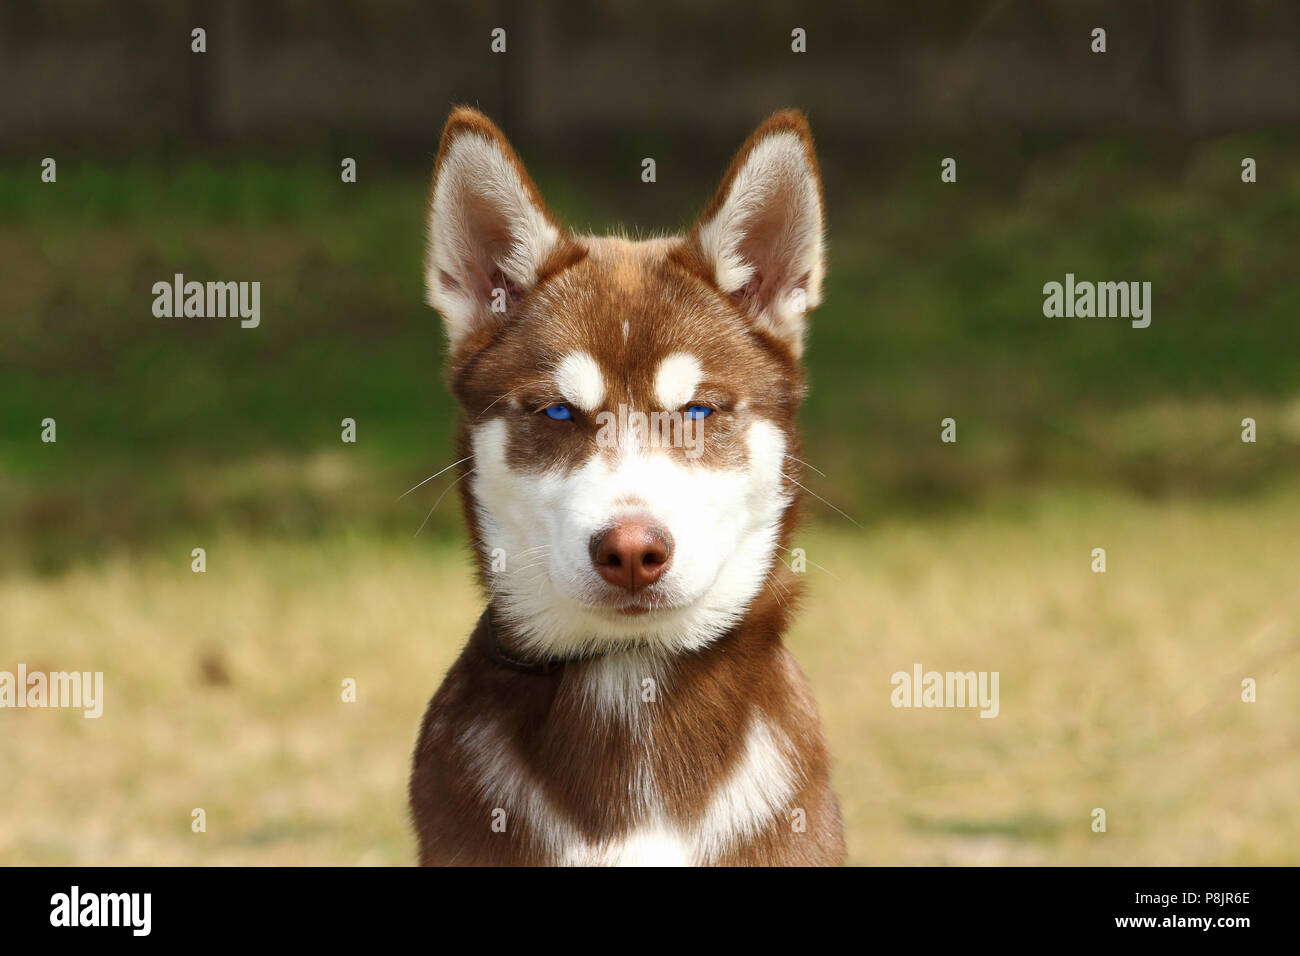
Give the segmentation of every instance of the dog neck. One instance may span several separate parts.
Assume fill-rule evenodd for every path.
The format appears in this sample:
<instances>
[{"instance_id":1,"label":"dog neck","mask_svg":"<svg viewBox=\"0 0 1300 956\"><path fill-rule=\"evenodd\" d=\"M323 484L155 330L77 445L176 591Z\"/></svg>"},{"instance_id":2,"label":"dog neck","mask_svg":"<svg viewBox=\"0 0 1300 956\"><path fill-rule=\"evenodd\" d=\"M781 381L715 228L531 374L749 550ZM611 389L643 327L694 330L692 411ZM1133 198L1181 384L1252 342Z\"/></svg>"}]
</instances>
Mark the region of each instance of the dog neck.
<instances>
[{"instance_id":1,"label":"dog neck","mask_svg":"<svg viewBox=\"0 0 1300 956\"><path fill-rule=\"evenodd\" d=\"M475 630L473 639L478 643L487 659L495 666L502 669L532 676L543 676L558 672L567 665L593 662L620 654L644 649L648 645L638 642L619 643L602 651L570 656L527 657L510 649L508 630L499 621L493 607L490 603L481 616Z\"/></svg>"},{"instance_id":2,"label":"dog neck","mask_svg":"<svg viewBox=\"0 0 1300 956\"><path fill-rule=\"evenodd\" d=\"M572 655L550 655L541 657L516 650L520 643L511 625L490 602L481 615L472 634L470 644L493 668L530 677L558 676L565 671L634 658L658 658L664 663L684 663L697 657L713 657L712 653L701 654L690 651L671 653L644 641L630 640L612 642L597 650L588 650ZM729 647L749 643L751 634L761 633L780 639L788 623L791 608L786 602L775 599L776 589L764 586L742 618L725 633L704 647L703 651L719 645ZM783 592L791 595L795 589L791 583L782 584Z\"/></svg>"}]
</instances>

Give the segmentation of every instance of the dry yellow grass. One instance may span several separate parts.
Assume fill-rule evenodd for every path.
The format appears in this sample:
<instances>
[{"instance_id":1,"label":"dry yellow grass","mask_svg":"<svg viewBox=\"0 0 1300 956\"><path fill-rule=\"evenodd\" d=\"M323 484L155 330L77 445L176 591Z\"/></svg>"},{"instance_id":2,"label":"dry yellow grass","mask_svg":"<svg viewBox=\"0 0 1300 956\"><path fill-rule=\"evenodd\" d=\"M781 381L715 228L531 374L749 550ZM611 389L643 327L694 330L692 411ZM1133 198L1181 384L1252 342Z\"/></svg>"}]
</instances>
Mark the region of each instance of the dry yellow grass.
<instances>
[{"instance_id":1,"label":"dry yellow grass","mask_svg":"<svg viewBox=\"0 0 1300 956\"><path fill-rule=\"evenodd\" d=\"M800 538L811 562L808 597L790 641L816 688L834 750L853 863L1227 864L1300 862L1300 692L1300 594L1296 575L1300 490L1290 489L1238 504L1142 503L1060 495L955 518L885 524L860 532L845 525L812 527ZM11 576L0 581L0 669L103 670L106 686L104 716L94 721L69 711L0 710L0 862L12 864L405 864L414 857L404 803L408 757L422 710L480 610L463 554L425 539L376 540L342 537L317 541L224 540L209 543L207 574L191 573L188 543L143 557L122 556L51 578ZM972 710L905 710L890 706L890 675L919 663L927 669L1000 671L1000 715L983 720ZM1109 573L1090 573L1090 550L1107 548ZM1258 680L1258 703L1239 700L1244 676ZM1107 833L1089 829L1095 806L1107 810ZM357 680L358 702L341 702L343 679ZM207 832L191 832L191 811L206 810Z\"/></svg>"}]
</instances>

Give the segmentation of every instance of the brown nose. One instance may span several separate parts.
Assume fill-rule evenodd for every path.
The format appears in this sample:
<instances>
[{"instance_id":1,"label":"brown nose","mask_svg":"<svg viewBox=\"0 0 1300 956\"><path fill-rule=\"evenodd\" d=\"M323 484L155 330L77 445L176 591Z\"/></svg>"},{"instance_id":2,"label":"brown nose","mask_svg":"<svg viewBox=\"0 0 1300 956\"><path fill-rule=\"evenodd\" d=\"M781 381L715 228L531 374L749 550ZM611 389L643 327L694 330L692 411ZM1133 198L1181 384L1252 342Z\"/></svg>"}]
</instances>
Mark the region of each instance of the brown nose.
<instances>
[{"instance_id":1,"label":"brown nose","mask_svg":"<svg viewBox=\"0 0 1300 956\"><path fill-rule=\"evenodd\" d=\"M672 551L671 537L662 529L638 522L626 522L593 536L590 543L591 559L597 570L608 583L632 592L655 582L668 566Z\"/></svg>"}]
</instances>

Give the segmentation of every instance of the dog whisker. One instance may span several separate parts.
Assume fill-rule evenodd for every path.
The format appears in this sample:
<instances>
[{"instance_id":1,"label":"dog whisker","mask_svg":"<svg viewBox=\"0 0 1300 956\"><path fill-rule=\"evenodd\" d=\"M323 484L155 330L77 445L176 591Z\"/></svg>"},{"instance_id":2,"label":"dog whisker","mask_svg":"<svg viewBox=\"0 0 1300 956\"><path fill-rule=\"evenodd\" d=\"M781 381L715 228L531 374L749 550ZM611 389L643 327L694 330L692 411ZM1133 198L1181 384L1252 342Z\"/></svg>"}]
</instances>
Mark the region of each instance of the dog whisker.
<instances>
[{"instance_id":1,"label":"dog whisker","mask_svg":"<svg viewBox=\"0 0 1300 956\"><path fill-rule=\"evenodd\" d=\"M458 477L445 488L427 514L419 527L413 537L418 536L441 501L451 489L462 480L475 472L475 469L471 469L464 474Z\"/></svg>"},{"instance_id":2,"label":"dog whisker","mask_svg":"<svg viewBox=\"0 0 1300 956\"><path fill-rule=\"evenodd\" d=\"M438 472L425 479L402 494L397 500L401 500L414 491L451 469L470 460L474 456L470 455L445 467Z\"/></svg>"},{"instance_id":3,"label":"dog whisker","mask_svg":"<svg viewBox=\"0 0 1300 956\"><path fill-rule=\"evenodd\" d=\"M821 565L809 559L807 562L830 576L837 581L842 581L839 577ZM793 554L793 550L778 544L775 546ZM791 565L786 565L791 569L794 574L799 572L793 572L793 569Z\"/></svg>"},{"instance_id":4,"label":"dog whisker","mask_svg":"<svg viewBox=\"0 0 1300 956\"><path fill-rule=\"evenodd\" d=\"M542 382L530 381L522 383L514 387L494 400L487 406L474 418L476 422L493 407L498 403L518 391L522 389L540 384L545 384L544 379Z\"/></svg>"},{"instance_id":5,"label":"dog whisker","mask_svg":"<svg viewBox=\"0 0 1300 956\"><path fill-rule=\"evenodd\" d=\"M827 477L826 474L819 469L807 462L788 454L784 454L784 457L788 458L810 469L823 477Z\"/></svg>"},{"instance_id":6,"label":"dog whisker","mask_svg":"<svg viewBox=\"0 0 1300 956\"><path fill-rule=\"evenodd\" d=\"M866 530L861 524L845 512L824 498L794 479L782 472L781 475L818 500L825 504L860 529Z\"/></svg>"},{"instance_id":7,"label":"dog whisker","mask_svg":"<svg viewBox=\"0 0 1300 956\"><path fill-rule=\"evenodd\" d=\"M551 549L551 544L544 544L530 548L525 549L517 553L516 557L520 558Z\"/></svg>"}]
</instances>

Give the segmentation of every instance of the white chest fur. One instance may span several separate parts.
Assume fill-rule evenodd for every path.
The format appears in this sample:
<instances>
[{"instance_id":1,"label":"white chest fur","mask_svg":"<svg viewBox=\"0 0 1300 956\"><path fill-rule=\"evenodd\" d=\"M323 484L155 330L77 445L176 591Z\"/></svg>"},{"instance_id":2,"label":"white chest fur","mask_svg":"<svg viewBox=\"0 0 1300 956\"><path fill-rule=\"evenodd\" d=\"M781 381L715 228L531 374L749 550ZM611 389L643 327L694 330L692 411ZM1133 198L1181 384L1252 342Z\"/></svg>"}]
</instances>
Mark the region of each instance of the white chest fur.
<instances>
[{"instance_id":1,"label":"white chest fur","mask_svg":"<svg viewBox=\"0 0 1300 956\"><path fill-rule=\"evenodd\" d=\"M679 835L660 823L641 828L603 849L597 849L587 845L573 847L565 861L567 865L590 866L689 866L696 862L692 847Z\"/></svg>"},{"instance_id":2,"label":"white chest fur","mask_svg":"<svg viewBox=\"0 0 1300 956\"><path fill-rule=\"evenodd\" d=\"M562 865L701 865L716 861L732 848L767 827L790 824L791 800L799 783L787 739L765 718L756 712L751 719L740 758L715 788L703 812L693 819L669 821L663 812L655 781L643 778L629 790L636 794L638 825L630 831L600 844L589 840L549 801L540 785L513 752L511 744L491 723L476 724L460 736L460 745L467 756L478 789L503 815L504 826L522 825L549 861Z\"/></svg>"}]
</instances>

